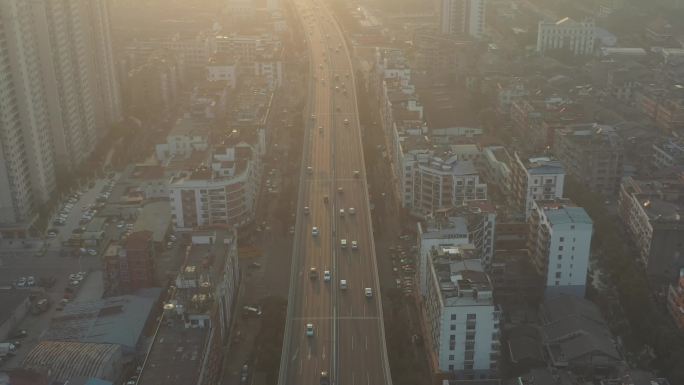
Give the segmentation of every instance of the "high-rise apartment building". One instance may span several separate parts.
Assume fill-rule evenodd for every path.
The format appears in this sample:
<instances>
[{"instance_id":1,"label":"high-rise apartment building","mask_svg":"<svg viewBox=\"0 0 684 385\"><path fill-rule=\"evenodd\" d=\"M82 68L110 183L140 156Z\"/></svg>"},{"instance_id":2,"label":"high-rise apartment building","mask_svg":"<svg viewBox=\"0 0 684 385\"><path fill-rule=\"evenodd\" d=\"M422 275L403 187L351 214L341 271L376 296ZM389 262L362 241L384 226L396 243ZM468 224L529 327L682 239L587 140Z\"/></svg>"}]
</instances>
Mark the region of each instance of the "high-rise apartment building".
<instances>
[{"instance_id":1,"label":"high-rise apartment building","mask_svg":"<svg viewBox=\"0 0 684 385\"><path fill-rule=\"evenodd\" d=\"M458 248L448 247L440 247L431 249L431 254L428 258L427 287L427 294L425 298L425 326L428 332L427 345L431 351L432 365L440 371L452 373L457 379L490 378L497 376L500 353L500 327L501 309L494 304L492 284L479 259L472 259Z\"/></svg>"},{"instance_id":2,"label":"high-rise apartment building","mask_svg":"<svg viewBox=\"0 0 684 385\"><path fill-rule=\"evenodd\" d=\"M88 157L111 124L120 119L118 90L111 51L107 5L107 0L2 0L0 4L0 68L3 74L0 78L0 144L0 221L5 227L26 229L38 206L47 201L54 190L57 170L73 171ZM10 232L3 231L3 236L21 236L24 231L15 229Z\"/></svg>"},{"instance_id":3,"label":"high-rise apartment building","mask_svg":"<svg viewBox=\"0 0 684 385\"><path fill-rule=\"evenodd\" d=\"M38 42L33 23L33 11L31 2L19 0L0 1L0 220L3 237L23 236L30 224L37 206L47 201L55 187L54 156L48 107L41 78L40 55Z\"/></svg>"},{"instance_id":4,"label":"high-rise apartment building","mask_svg":"<svg viewBox=\"0 0 684 385\"><path fill-rule=\"evenodd\" d=\"M527 219L530 215L533 209L533 204L534 200L550 200L563 197L563 193L565 177L565 171L562 164L558 161L546 156L529 158L521 158L519 154L515 152L514 157L511 161L511 190L516 210Z\"/></svg>"},{"instance_id":5,"label":"high-rise apartment building","mask_svg":"<svg viewBox=\"0 0 684 385\"><path fill-rule=\"evenodd\" d=\"M530 229L528 244L533 263L538 273L545 277L546 286L545 297L552 297L561 294L567 294L579 297L584 297L586 289L586 281L589 264L590 248L593 230L593 222L584 209L577 206L567 199L545 200L534 201L532 214L529 219Z\"/></svg>"},{"instance_id":6,"label":"high-rise apartment building","mask_svg":"<svg viewBox=\"0 0 684 385\"><path fill-rule=\"evenodd\" d=\"M594 192L608 196L614 195L618 192L623 173L623 149L620 137L613 127L599 124L576 124L555 130L554 145L554 152L557 158L562 161L567 173Z\"/></svg>"},{"instance_id":7,"label":"high-rise apartment building","mask_svg":"<svg viewBox=\"0 0 684 385\"><path fill-rule=\"evenodd\" d=\"M569 51L576 55L588 55L593 54L596 37L595 26L594 21L586 21L578 22L569 18L565 18L555 22L540 21L538 27L537 51L543 53L550 49L564 49Z\"/></svg>"},{"instance_id":8,"label":"high-rise apartment building","mask_svg":"<svg viewBox=\"0 0 684 385\"><path fill-rule=\"evenodd\" d=\"M441 5L440 21L442 33L453 35L459 35L470 36L476 38L480 38L484 35L485 17L485 0L442 0Z\"/></svg>"}]
</instances>

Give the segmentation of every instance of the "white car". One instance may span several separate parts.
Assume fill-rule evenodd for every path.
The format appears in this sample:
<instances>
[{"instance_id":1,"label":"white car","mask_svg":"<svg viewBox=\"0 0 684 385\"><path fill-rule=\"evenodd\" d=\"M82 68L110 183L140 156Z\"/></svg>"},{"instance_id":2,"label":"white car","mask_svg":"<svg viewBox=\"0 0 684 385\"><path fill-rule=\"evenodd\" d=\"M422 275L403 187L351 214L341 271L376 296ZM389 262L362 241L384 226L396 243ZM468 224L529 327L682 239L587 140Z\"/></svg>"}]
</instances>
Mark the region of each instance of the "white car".
<instances>
[{"instance_id":1,"label":"white car","mask_svg":"<svg viewBox=\"0 0 684 385\"><path fill-rule=\"evenodd\" d=\"M312 234L313 236L317 236L319 235L319 231L318 227L314 226L312 229Z\"/></svg>"},{"instance_id":2,"label":"white car","mask_svg":"<svg viewBox=\"0 0 684 385\"><path fill-rule=\"evenodd\" d=\"M341 239L340 243L341 247L342 248L346 248L347 246L347 240L345 239Z\"/></svg>"},{"instance_id":3,"label":"white car","mask_svg":"<svg viewBox=\"0 0 684 385\"><path fill-rule=\"evenodd\" d=\"M372 289L370 288L366 288L364 289L365 295L367 298L371 298L373 296Z\"/></svg>"},{"instance_id":4,"label":"white car","mask_svg":"<svg viewBox=\"0 0 684 385\"><path fill-rule=\"evenodd\" d=\"M307 172L308 174L312 174L313 172L313 168L310 166L307 167Z\"/></svg>"},{"instance_id":5,"label":"white car","mask_svg":"<svg viewBox=\"0 0 684 385\"><path fill-rule=\"evenodd\" d=\"M340 209L339 211L339 215L342 217L344 217L345 213L345 210L344 209Z\"/></svg>"},{"instance_id":6,"label":"white car","mask_svg":"<svg viewBox=\"0 0 684 385\"><path fill-rule=\"evenodd\" d=\"M348 209L349 214L354 215L355 213L355 208L352 207Z\"/></svg>"},{"instance_id":7,"label":"white car","mask_svg":"<svg viewBox=\"0 0 684 385\"><path fill-rule=\"evenodd\" d=\"M314 327L312 323L307 323L306 326L306 335L309 337L313 337L314 335Z\"/></svg>"},{"instance_id":8,"label":"white car","mask_svg":"<svg viewBox=\"0 0 684 385\"><path fill-rule=\"evenodd\" d=\"M345 279L341 280L340 281L340 289L342 290L346 290L348 287L347 280L343 280Z\"/></svg>"},{"instance_id":9,"label":"white car","mask_svg":"<svg viewBox=\"0 0 684 385\"><path fill-rule=\"evenodd\" d=\"M349 119L345 118L343 122L345 126L346 125L349 125Z\"/></svg>"},{"instance_id":10,"label":"white car","mask_svg":"<svg viewBox=\"0 0 684 385\"><path fill-rule=\"evenodd\" d=\"M16 285L18 287L26 287L27 285L27 281L26 277L22 277L17 280Z\"/></svg>"},{"instance_id":11,"label":"white car","mask_svg":"<svg viewBox=\"0 0 684 385\"><path fill-rule=\"evenodd\" d=\"M357 240L356 242L355 240L351 242L351 246L353 250L354 248L354 250L358 249L358 245Z\"/></svg>"},{"instance_id":12,"label":"white car","mask_svg":"<svg viewBox=\"0 0 684 385\"><path fill-rule=\"evenodd\" d=\"M305 215L308 215L310 212L310 208L307 206L305 206L303 210Z\"/></svg>"},{"instance_id":13,"label":"white car","mask_svg":"<svg viewBox=\"0 0 684 385\"><path fill-rule=\"evenodd\" d=\"M331 278L331 272L329 270L325 270L324 273L324 281L326 282L330 282Z\"/></svg>"},{"instance_id":14,"label":"white car","mask_svg":"<svg viewBox=\"0 0 684 385\"><path fill-rule=\"evenodd\" d=\"M36 284L35 277L31 276L29 276L26 281L26 285L30 287L34 286Z\"/></svg>"},{"instance_id":15,"label":"white car","mask_svg":"<svg viewBox=\"0 0 684 385\"><path fill-rule=\"evenodd\" d=\"M97 256L98 254L97 250L93 249L88 249L88 251L87 251L89 255L93 256Z\"/></svg>"}]
</instances>

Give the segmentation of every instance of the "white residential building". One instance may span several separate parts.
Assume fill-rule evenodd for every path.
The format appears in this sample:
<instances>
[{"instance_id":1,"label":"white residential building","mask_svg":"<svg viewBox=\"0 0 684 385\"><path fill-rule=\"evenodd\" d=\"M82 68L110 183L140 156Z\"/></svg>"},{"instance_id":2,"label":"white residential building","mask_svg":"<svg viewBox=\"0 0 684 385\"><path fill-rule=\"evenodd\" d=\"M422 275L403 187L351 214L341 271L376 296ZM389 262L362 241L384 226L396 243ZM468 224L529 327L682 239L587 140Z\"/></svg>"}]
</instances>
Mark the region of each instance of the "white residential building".
<instances>
[{"instance_id":1,"label":"white residential building","mask_svg":"<svg viewBox=\"0 0 684 385\"><path fill-rule=\"evenodd\" d=\"M478 39L483 36L485 28L485 0L441 0L441 8L440 21L442 33L453 35L467 35Z\"/></svg>"},{"instance_id":2,"label":"white residential building","mask_svg":"<svg viewBox=\"0 0 684 385\"><path fill-rule=\"evenodd\" d=\"M438 210L461 205L469 201L487 199L487 185L481 182L473 160L462 159L451 147L435 149L428 143L423 143L425 137L409 136L402 141L402 149L399 153L399 160L397 164L400 169L399 177L402 192L402 206L409 208L415 215L422 216L429 215Z\"/></svg>"},{"instance_id":3,"label":"white residential building","mask_svg":"<svg viewBox=\"0 0 684 385\"><path fill-rule=\"evenodd\" d=\"M552 297L561 294L568 294L583 298L586 290L586 281L589 264L590 248L593 230L593 222L584 209L575 205L566 198L546 201L540 200L533 203L533 212L529 220L530 228L528 243L533 263L540 274L546 278L546 285L545 296Z\"/></svg>"},{"instance_id":4,"label":"white residential building","mask_svg":"<svg viewBox=\"0 0 684 385\"><path fill-rule=\"evenodd\" d=\"M432 363L440 371L452 373L457 379L490 378L496 376L500 354L500 327L501 310L494 304L492 284L479 259L468 259L468 255L463 253L457 248L433 248L428 264L427 294L424 303L424 320L428 335L428 346L434 352L430 356L436 358L437 362Z\"/></svg>"},{"instance_id":5,"label":"white residential building","mask_svg":"<svg viewBox=\"0 0 684 385\"><path fill-rule=\"evenodd\" d=\"M161 163L165 163L170 160L179 158L186 159L190 157L194 151L202 151L207 150L209 141L209 131L210 127L203 122L198 121L189 116L184 116L178 120L167 137L165 143L157 144L155 149L157 158Z\"/></svg>"},{"instance_id":6,"label":"white residential building","mask_svg":"<svg viewBox=\"0 0 684 385\"><path fill-rule=\"evenodd\" d=\"M231 147L225 146L216 149L210 160L210 166L195 170L188 175L180 175L171 179L168 186L172 211L172 220L176 230L184 231L206 226L221 226L238 227L251 222L254 218L259 186L261 167L258 151L248 144L240 143Z\"/></svg>"},{"instance_id":7,"label":"white residential building","mask_svg":"<svg viewBox=\"0 0 684 385\"><path fill-rule=\"evenodd\" d=\"M593 21L587 21L577 22L567 17L556 22L541 21L538 26L537 51L543 53L550 49L565 49L570 51L577 55L590 55L594 53L594 47L596 36L595 25Z\"/></svg>"},{"instance_id":8,"label":"white residential building","mask_svg":"<svg viewBox=\"0 0 684 385\"><path fill-rule=\"evenodd\" d=\"M516 208L524 217L526 221L532 212L534 200L550 200L564 197L563 193L565 177L565 171L561 163L556 160L546 156L529 158L530 159L521 158L518 153L515 153L511 166L511 190Z\"/></svg>"},{"instance_id":9,"label":"white residential building","mask_svg":"<svg viewBox=\"0 0 684 385\"><path fill-rule=\"evenodd\" d=\"M206 79L211 82L217 82L221 81L226 83L229 88L234 89L236 86L238 79L238 64L237 60L226 58L213 57L206 66L207 74Z\"/></svg>"},{"instance_id":10,"label":"white residential building","mask_svg":"<svg viewBox=\"0 0 684 385\"><path fill-rule=\"evenodd\" d=\"M425 223L418 222L417 227L419 257L417 272L422 296L427 296L427 261L432 252L433 248L446 247L457 247L472 253L473 258L480 258L486 268L491 264L494 253L494 249L496 214L494 206L486 201L473 201L461 207L451 209L437 215L429 217Z\"/></svg>"}]
</instances>

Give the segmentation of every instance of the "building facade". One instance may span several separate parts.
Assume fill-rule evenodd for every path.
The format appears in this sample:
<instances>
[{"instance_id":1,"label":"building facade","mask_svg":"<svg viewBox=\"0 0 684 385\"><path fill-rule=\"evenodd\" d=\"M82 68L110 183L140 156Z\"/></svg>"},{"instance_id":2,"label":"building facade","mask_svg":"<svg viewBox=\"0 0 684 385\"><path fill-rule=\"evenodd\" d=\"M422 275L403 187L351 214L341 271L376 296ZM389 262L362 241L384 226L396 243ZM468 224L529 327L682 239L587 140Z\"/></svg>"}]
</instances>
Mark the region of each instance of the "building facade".
<instances>
[{"instance_id":1,"label":"building facade","mask_svg":"<svg viewBox=\"0 0 684 385\"><path fill-rule=\"evenodd\" d=\"M554 49L562 49L567 50L576 55L590 55L594 53L594 46L596 38L595 26L593 21L586 21L578 22L569 18L565 18L555 22L541 21L538 26L537 47L537 51L541 53Z\"/></svg>"},{"instance_id":2,"label":"building facade","mask_svg":"<svg viewBox=\"0 0 684 385\"><path fill-rule=\"evenodd\" d=\"M3 237L23 237L34 218L37 208L48 200L55 187L54 150L47 99L43 89L41 77L39 37L32 27L32 5L28 2L16 0L0 2L0 70L5 76L0 77L0 220Z\"/></svg>"},{"instance_id":3,"label":"building facade","mask_svg":"<svg viewBox=\"0 0 684 385\"><path fill-rule=\"evenodd\" d=\"M536 200L549 200L563 197L564 182L565 180L565 170L560 162L548 157L535 157L526 159L521 157L518 153L514 153L514 158L511 163L511 191L514 202L514 206L518 212L524 215L525 221L529 217L533 209L533 202Z\"/></svg>"},{"instance_id":4,"label":"building facade","mask_svg":"<svg viewBox=\"0 0 684 385\"><path fill-rule=\"evenodd\" d=\"M684 183L678 179L660 179L640 180L629 177L622 182L618 203L618 213L627 230L640 253L649 275L662 277L668 280L675 279L680 269L684 264L684 249L681 240L684 235L684 223L681 218L682 207L680 203L684 193Z\"/></svg>"},{"instance_id":5,"label":"building facade","mask_svg":"<svg viewBox=\"0 0 684 385\"><path fill-rule=\"evenodd\" d=\"M172 211L172 219L175 229L183 231L212 225L241 226L253 221L256 206L260 176L260 158L255 149L247 144L241 143L232 147L225 147L214 149L211 160L211 166L196 170L187 175L172 178L168 186Z\"/></svg>"},{"instance_id":6,"label":"building facade","mask_svg":"<svg viewBox=\"0 0 684 385\"><path fill-rule=\"evenodd\" d=\"M586 281L589 264L591 240L593 231L593 222L584 209L575 205L567 199L558 199L549 201L534 201L532 214L529 219L530 229L528 245L532 260L538 273L545 277L546 288L545 297L552 297L561 294L568 294L583 298L586 290Z\"/></svg>"},{"instance_id":7,"label":"building facade","mask_svg":"<svg viewBox=\"0 0 684 385\"><path fill-rule=\"evenodd\" d=\"M682 330L684 330L684 268L680 269L679 278L676 283L669 285L667 300L668 309L674 320L676 325Z\"/></svg>"},{"instance_id":8,"label":"building facade","mask_svg":"<svg viewBox=\"0 0 684 385\"><path fill-rule=\"evenodd\" d=\"M554 154L563 164L568 174L594 192L607 196L612 196L617 194L623 173L623 147L619 136L611 126L594 125L575 125L556 130L554 142Z\"/></svg>"},{"instance_id":9,"label":"building facade","mask_svg":"<svg viewBox=\"0 0 684 385\"><path fill-rule=\"evenodd\" d=\"M500 356L500 340L499 321L501 317L501 310L494 304L492 285L479 259L465 259L455 248L434 249L428 261L428 271L427 294L424 305L425 323L428 333L427 337L435 367L438 371L448 372L460 379L473 379L496 378Z\"/></svg>"},{"instance_id":10,"label":"building facade","mask_svg":"<svg viewBox=\"0 0 684 385\"><path fill-rule=\"evenodd\" d=\"M440 18L441 30L443 34L469 36L480 39L483 36L485 27L485 0L441 0L441 11Z\"/></svg>"},{"instance_id":11,"label":"building facade","mask_svg":"<svg viewBox=\"0 0 684 385\"><path fill-rule=\"evenodd\" d=\"M487 200L487 185L482 182L472 160L461 160L459 156L448 152L443 153L432 150L416 150L402 151L399 164L402 171L400 178L403 194L402 206L410 208L415 215L424 216L432 214L436 211L462 205L467 202L478 200Z\"/></svg>"}]
</instances>

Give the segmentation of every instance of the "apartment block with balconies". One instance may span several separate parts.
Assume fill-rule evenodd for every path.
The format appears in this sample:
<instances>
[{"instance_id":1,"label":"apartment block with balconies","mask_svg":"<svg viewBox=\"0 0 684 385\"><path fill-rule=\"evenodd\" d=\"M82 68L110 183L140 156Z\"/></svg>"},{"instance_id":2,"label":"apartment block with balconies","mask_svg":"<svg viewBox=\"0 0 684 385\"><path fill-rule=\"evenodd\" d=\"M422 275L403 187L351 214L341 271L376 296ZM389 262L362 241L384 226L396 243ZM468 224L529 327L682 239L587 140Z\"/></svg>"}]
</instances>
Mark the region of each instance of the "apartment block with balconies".
<instances>
[{"instance_id":1,"label":"apartment block with balconies","mask_svg":"<svg viewBox=\"0 0 684 385\"><path fill-rule=\"evenodd\" d=\"M593 124L587 125L582 124L578 125L572 125L555 131L554 150L555 156L562 162L567 173L592 191L607 196L614 196L619 190L619 185L622 177L624 152L620 138L611 126Z\"/></svg>"},{"instance_id":2,"label":"apartment block with balconies","mask_svg":"<svg viewBox=\"0 0 684 385\"><path fill-rule=\"evenodd\" d=\"M535 200L549 200L563 197L563 193L565 178L565 170L561 162L550 157L545 156L526 158L515 152L511 164L511 196L515 210L527 221L533 209L533 204Z\"/></svg>"},{"instance_id":3,"label":"apartment block with balconies","mask_svg":"<svg viewBox=\"0 0 684 385\"><path fill-rule=\"evenodd\" d=\"M675 177L664 179L637 179L629 177L622 182L618 203L618 213L632 240L639 251L646 268L647 274L669 280L676 279L679 269L684 266L684 246L681 241L684 236L684 222L682 218L683 207L681 203L684 196L684 183L681 178Z\"/></svg>"},{"instance_id":4,"label":"apartment block with balconies","mask_svg":"<svg viewBox=\"0 0 684 385\"><path fill-rule=\"evenodd\" d=\"M438 371L447 372L459 379L476 379L495 378L498 372L500 353L500 334L499 323L502 311L494 304L492 284L479 259L470 259L467 253L462 253L456 248L434 248L428 260L428 270L427 293L424 303L424 318L431 360Z\"/></svg>"},{"instance_id":5,"label":"apartment block with balconies","mask_svg":"<svg viewBox=\"0 0 684 385\"><path fill-rule=\"evenodd\" d=\"M239 227L251 222L254 218L260 178L260 163L259 156L253 147L243 143L232 146L226 146L214 148L210 160L210 166L200 167L188 173L181 173L170 180L168 188L172 210L172 220L176 230L190 230L207 226Z\"/></svg>"}]
</instances>

